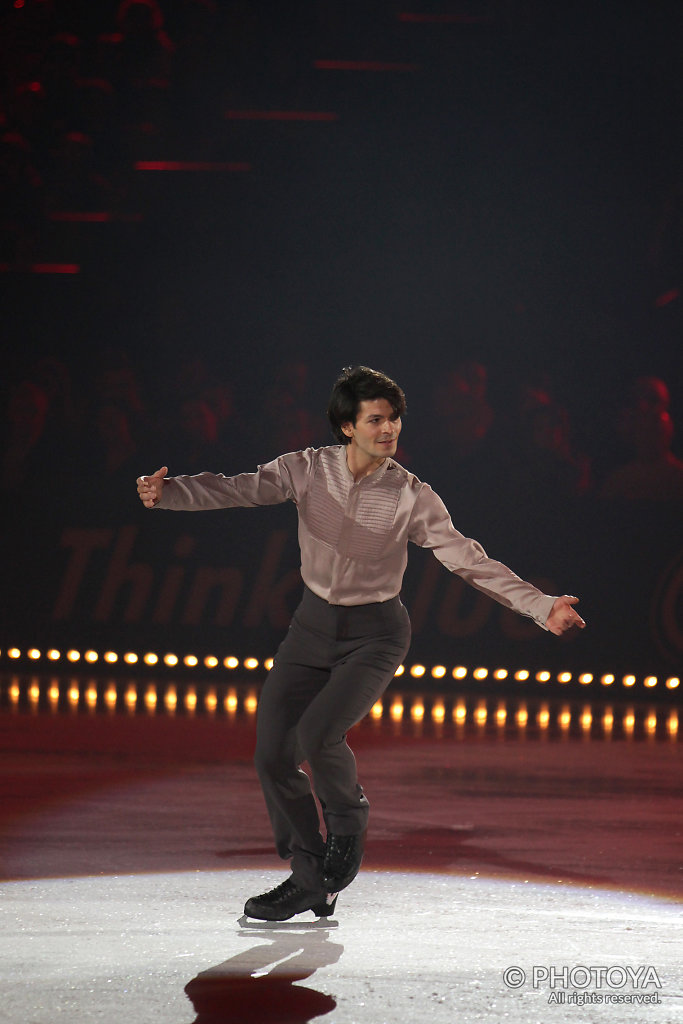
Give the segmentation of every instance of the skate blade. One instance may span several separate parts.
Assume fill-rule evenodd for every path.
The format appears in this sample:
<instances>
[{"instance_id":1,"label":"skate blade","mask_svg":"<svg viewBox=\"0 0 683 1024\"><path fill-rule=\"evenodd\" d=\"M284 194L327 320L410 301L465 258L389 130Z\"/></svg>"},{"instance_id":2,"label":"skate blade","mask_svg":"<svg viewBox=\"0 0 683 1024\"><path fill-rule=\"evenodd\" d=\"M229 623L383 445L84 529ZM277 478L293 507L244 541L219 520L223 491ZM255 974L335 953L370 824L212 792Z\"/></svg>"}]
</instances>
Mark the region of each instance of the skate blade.
<instances>
[{"instance_id":1,"label":"skate blade","mask_svg":"<svg viewBox=\"0 0 683 1024\"><path fill-rule=\"evenodd\" d=\"M291 920L283 921L268 921L250 918L243 914L237 922L240 927L247 930L263 930L267 931L278 930L310 930L335 928L339 926L339 922L332 918L318 918L314 920L298 921Z\"/></svg>"}]
</instances>

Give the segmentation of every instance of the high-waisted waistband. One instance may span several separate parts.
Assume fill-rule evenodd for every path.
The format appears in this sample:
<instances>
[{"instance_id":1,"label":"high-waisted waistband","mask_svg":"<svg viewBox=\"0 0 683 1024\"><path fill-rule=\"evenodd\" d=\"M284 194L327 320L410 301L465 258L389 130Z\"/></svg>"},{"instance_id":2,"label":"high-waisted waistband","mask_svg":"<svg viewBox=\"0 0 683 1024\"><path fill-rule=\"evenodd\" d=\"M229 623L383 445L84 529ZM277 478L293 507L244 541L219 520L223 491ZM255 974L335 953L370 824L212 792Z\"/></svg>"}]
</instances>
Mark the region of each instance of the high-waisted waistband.
<instances>
[{"instance_id":1,"label":"high-waisted waistband","mask_svg":"<svg viewBox=\"0 0 683 1024\"><path fill-rule=\"evenodd\" d=\"M410 633L410 622L408 614L399 596L383 602L377 602L360 605L332 605L305 587L303 597L294 617L298 623L308 629L331 636L405 635Z\"/></svg>"},{"instance_id":2,"label":"high-waisted waistband","mask_svg":"<svg viewBox=\"0 0 683 1024\"><path fill-rule=\"evenodd\" d=\"M321 605L327 608L338 610L364 609L368 610L381 608L388 609L394 607L398 608L402 604L399 595L382 602L371 602L355 605L350 605L332 604L314 593L308 586L304 585L303 600L311 600L313 604L317 602Z\"/></svg>"}]
</instances>

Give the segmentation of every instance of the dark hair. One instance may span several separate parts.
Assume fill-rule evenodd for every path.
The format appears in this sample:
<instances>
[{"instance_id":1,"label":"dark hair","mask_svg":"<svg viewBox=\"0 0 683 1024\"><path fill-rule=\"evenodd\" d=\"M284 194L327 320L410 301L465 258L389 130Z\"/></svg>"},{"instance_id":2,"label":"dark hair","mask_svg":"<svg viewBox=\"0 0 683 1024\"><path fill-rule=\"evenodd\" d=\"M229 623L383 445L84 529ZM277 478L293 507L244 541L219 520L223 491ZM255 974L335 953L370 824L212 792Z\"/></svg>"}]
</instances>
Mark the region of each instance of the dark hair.
<instances>
[{"instance_id":1,"label":"dark hair","mask_svg":"<svg viewBox=\"0 0 683 1024\"><path fill-rule=\"evenodd\" d=\"M391 405L397 417L404 415L406 410L406 400L403 391L393 380L383 373L365 366L345 367L334 385L327 408L327 413L335 438L342 444L347 444L351 441L343 432L341 428L343 424L350 422L355 424L361 402L382 399L386 399Z\"/></svg>"}]
</instances>

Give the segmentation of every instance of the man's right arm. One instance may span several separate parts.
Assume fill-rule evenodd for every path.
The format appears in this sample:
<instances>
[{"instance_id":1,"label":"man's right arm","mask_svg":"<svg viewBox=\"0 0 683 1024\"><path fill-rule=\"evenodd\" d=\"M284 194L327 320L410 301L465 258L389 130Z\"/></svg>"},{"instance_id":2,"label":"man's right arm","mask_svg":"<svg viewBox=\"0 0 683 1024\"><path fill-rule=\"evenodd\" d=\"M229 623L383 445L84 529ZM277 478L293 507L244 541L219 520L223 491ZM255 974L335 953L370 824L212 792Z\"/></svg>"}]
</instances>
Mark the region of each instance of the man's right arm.
<instances>
[{"instance_id":1,"label":"man's right arm","mask_svg":"<svg viewBox=\"0 0 683 1024\"><path fill-rule=\"evenodd\" d=\"M260 467L253 473L245 473L230 477L206 472L191 476L166 477L166 466L151 476L138 478L138 493L145 506L184 511L196 511L235 507L250 507L282 503L287 500L296 501L305 487L310 461L309 452L298 452L282 456Z\"/></svg>"}]
</instances>

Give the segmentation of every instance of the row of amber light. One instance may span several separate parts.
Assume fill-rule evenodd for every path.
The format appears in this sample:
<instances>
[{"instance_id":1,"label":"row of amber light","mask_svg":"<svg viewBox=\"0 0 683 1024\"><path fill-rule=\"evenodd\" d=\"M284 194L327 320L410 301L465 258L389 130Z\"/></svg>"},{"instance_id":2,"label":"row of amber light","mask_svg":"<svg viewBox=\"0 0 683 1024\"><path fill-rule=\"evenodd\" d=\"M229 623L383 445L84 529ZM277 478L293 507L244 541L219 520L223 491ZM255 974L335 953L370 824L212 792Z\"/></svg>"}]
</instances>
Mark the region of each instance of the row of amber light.
<instances>
[{"instance_id":1,"label":"row of amber light","mask_svg":"<svg viewBox=\"0 0 683 1024\"><path fill-rule=\"evenodd\" d=\"M164 687L161 698L156 684L150 684L143 688L131 682L122 693L121 700L132 711L142 702L149 711L155 711L160 703L171 713L179 706L192 713L202 702L204 710L214 714L221 703L226 712L233 714L237 712L240 702L236 691L231 687L220 701L215 689L209 689L199 697L194 687L187 688L180 698L174 685ZM39 680L33 679L26 689L26 696L31 704L38 704L43 694L55 709L64 696L73 707L78 706L83 701L88 707L93 709L102 704L110 709L115 709L120 698L116 683L109 682L104 691L100 691L94 681L82 684L76 679L66 684L56 679L44 686L44 695ZM249 714L255 714L259 697L251 690L242 700L242 709ZM11 705L19 703L22 691L20 683L15 678L7 689Z\"/></svg>"},{"instance_id":2,"label":"row of amber light","mask_svg":"<svg viewBox=\"0 0 683 1024\"><path fill-rule=\"evenodd\" d=\"M525 682L531 679L542 684L553 680L553 673L544 670L533 673L525 668L512 672L501 667L492 671L484 667L478 667L471 671L471 677L479 682L490 678L500 682L511 678L518 682ZM567 670L556 674L554 678L561 684L568 684L575 680L585 686L598 681L604 686L610 686L617 682L617 677L613 674L604 674L598 677L592 673L586 672L575 675ZM422 678L428 673L425 666L416 663L409 670L410 675L416 678ZM454 679L461 680L466 679L470 673L465 666L456 666L451 673ZM448 669L441 664L431 668L431 676L436 679L444 678L448 673ZM657 676L649 675L642 679L643 687L651 690L661 682ZM636 685L637 677L631 673L620 678L623 686L628 688ZM663 681L667 689L674 690L680 686L680 678L672 676ZM406 668L402 665L396 672L397 676L402 675Z\"/></svg>"},{"instance_id":3,"label":"row of amber light","mask_svg":"<svg viewBox=\"0 0 683 1024\"><path fill-rule=\"evenodd\" d=\"M24 656L34 663L45 657L51 662L57 662L64 658L73 665L82 660L91 666L101 660L111 666L121 661L130 666L141 664L152 667L162 664L171 669L180 665L190 668L198 668L200 664L209 669L215 669L221 666L232 671L242 666L251 672L261 666L269 671L273 664L272 657L261 662L252 656L241 660L233 655L221 658L211 655L200 658L190 653L182 657L171 652L162 656L152 652L141 655L130 651L122 654L107 650L101 654L93 650L82 651L71 649L63 653L53 648L43 653L35 648L29 648L23 656L21 649L8 648L5 655L14 662ZM479 682L488 679L499 681L513 679L518 682L533 680L540 683L551 682L554 674L544 669L534 673L526 669L519 669L513 672L504 668L492 670L481 666L471 670L463 666L455 666L449 674L456 680L463 680L469 677ZM611 673L596 676L588 671L577 675L564 670L553 678L560 684L568 684L575 681L584 686L597 682L606 687L617 683L617 677ZM408 673L412 678L419 679L426 677L428 673L435 679L444 679L450 672L445 665L436 665L429 669L423 664L415 664L408 668L402 664L395 672L396 678ZM677 690L680 685L680 677L672 676L662 680L654 675L645 675L642 680L643 688L652 689L662 683L668 690ZM634 674L627 674L621 677L621 684L627 688L635 687L638 681Z\"/></svg>"},{"instance_id":4,"label":"row of amber light","mask_svg":"<svg viewBox=\"0 0 683 1024\"><path fill-rule=\"evenodd\" d=\"M7 648L6 655L10 660L15 661L24 657L35 663L44 658L53 663L58 662L63 658L73 665L83 661L92 666L101 660L111 666L121 661L127 665L132 666L143 664L149 667L154 667L162 664L168 667L183 665L189 668L199 667L201 663L205 668L214 669L220 666L232 670L241 667L254 671L262 664L267 671L273 666L273 658L266 659L261 663L257 658L249 657L241 661L237 657L229 656L222 659L209 655L202 659L189 653L183 657L170 653L161 656L153 652L148 652L142 655L132 652L118 653L110 650L100 653L90 649L83 652L75 649L62 652L54 648L49 649L44 653L35 648L30 648L24 653L18 647Z\"/></svg>"},{"instance_id":5,"label":"row of amber light","mask_svg":"<svg viewBox=\"0 0 683 1024\"><path fill-rule=\"evenodd\" d=\"M535 713L530 713L524 702L519 702L514 713L510 712L506 702L499 701L495 710L491 712L485 701L478 701L475 708L469 709L464 701L460 700L453 706L450 717L456 725L464 725L468 720L483 728L491 720L500 728L506 727L511 720L521 729L534 722L541 730L549 728L554 718L561 730L569 730L573 720L577 720L584 731L589 731L595 722L601 724L606 735L612 732L615 722L614 709L606 706L598 716L588 704L579 713L565 705L553 716L548 705L544 703ZM655 734L659 721L666 721L667 732L673 736L677 735L679 724L678 711L674 709L665 714L649 708L643 719L645 731L649 734ZM388 713L393 721L402 721L405 716L405 705L402 697L397 695L388 703ZM625 733L630 734L634 731L636 720L635 709L630 707L623 710L620 722ZM426 711L423 700L417 697L411 703L409 713L411 719L418 723L425 719ZM430 708L430 718L437 724L445 722L448 716L445 705L438 699ZM370 714L371 718L382 719L386 710L381 700L372 707Z\"/></svg>"},{"instance_id":6,"label":"row of amber light","mask_svg":"<svg viewBox=\"0 0 683 1024\"><path fill-rule=\"evenodd\" d=\"M394 723L409 718L418 725L428 718L438 726L451 720L457 727L470 723L482 728L491 722L501 729L512 723L522 729L534 724L541 730L546 730L555 722L561 731L568 731L575 721L585 733L600 724L605 735L611 734L615 724L615 710L609 706L594 711L590 705L586 705L579 711L565 705L555 712L545 703L530 712L524 700L518 702L513 712L506 701L498 701L495 709L490 709L485 700L479 700L474 708L469 708L463 699L457 699L449 713L440 697L433 701L428 713L422 696L410 698L407 710L404 695L396 694L378 702L371 709L369 718L376 721L388 716ZM251 689L241 698L232 686L221 698L213 687L199 696L195 687L189 686L180 696L175 685L163 687L161 695L156 683L138 687L131 682L120 695L115 684L110 682L102 692L93 681L81 685L76 679L65 685L55 679L41 687L39 680L32 680L26 689L26 696L31 704L38 705L42 692L55 710L63 695L75 709L83 701L91 710L102 704L113 712L120 700L132 712L141 704L151 713L163 708L171 715L179 708L192 715L201 705L203 711L213 714L221 708L231 717L240 709L251 716L257 711L258 694ZM647 735L654 735L663 722L670 736L677 737L680 717L676 708L666 712L651 708L638 714ZM619 711L621 727L626 735L634 733L637 717L634 707L626 707ZM21 698L21 687L16 678L8 688L10 703L17 705Z\"/></svg>"}]
</instances>

